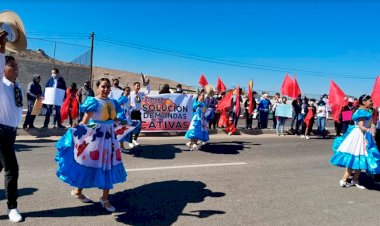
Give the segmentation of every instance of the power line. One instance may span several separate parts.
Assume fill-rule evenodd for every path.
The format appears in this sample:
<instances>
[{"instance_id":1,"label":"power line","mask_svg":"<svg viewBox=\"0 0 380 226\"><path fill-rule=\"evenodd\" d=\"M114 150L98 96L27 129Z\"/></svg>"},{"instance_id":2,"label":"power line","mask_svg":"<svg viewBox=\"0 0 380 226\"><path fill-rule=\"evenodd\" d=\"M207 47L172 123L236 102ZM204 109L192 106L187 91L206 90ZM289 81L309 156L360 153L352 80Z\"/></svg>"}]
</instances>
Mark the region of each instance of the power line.
<instances>
[{"instance_id":1,"label":"power line","mask_svg":"<svg viewBox=\"0 0 380 226\"><path fill-rule=\"evenodd\" d=\"M361 79L367 80L370 79L375 79L372 77L366 77L353 75L333 73L314 71L305 70L292 68L273 66L271 65L257 64L235 61L202 56L199 55L186 53L158 48L146 46L138 44L115 40L108 38L104 38L108 36L101 35L97 35L101 37L96 39L96 40L107 43L136 49L168 55L173 56L189 59L219 64L223 65L254 69L271 71L282 72L294 71L295 72L301 72L306 75L320 77L336 77L340 78Z\"/></svg>"},{"instance_id":2,"label":"power line","mask_svg":"<svg viewBox=\"0 0 380 226\"><path fill-rule=\"evenodd\" d=\"M45 39L32 37L28 37L28 39L37 40L49 42L56 43L64 44L69 45L80 47L86 48L90 48L91 47L87 46L76 44L64 42L57 41Z\"/></svg>"}]
</instances>

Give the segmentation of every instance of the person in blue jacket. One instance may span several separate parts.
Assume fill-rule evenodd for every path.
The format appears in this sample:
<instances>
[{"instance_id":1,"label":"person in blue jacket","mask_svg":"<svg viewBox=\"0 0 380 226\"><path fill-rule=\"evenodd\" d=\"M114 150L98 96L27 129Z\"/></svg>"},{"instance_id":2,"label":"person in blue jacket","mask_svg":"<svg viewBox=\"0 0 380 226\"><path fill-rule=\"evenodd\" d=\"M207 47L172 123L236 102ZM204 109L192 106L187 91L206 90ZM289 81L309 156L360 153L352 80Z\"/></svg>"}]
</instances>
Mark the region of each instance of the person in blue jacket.
<instances>
[{"instance_id":1,"label":"person in blue jacket","mask_svg":"<svg viewBox=\"0 0 380 226\"><path fill-rule=\"evenodd\" d=\"M50 87L55 88L61 89L65 91L66 91L66 84L64 80L60 75L59 77L59 71L57 68L53 68L51 77L47 82L45 86L45 89ZM61 123L60 112L61 106L55 105L54 104L54 108L56 113L53 120L53 127L57 126L59 128L65 128ZM47 111L45 117L44 126L41 128L48 128L48 125L50 121L50 116L52 112L53 108L53 105L47 105Z\"/></svg>"}]
</instances>

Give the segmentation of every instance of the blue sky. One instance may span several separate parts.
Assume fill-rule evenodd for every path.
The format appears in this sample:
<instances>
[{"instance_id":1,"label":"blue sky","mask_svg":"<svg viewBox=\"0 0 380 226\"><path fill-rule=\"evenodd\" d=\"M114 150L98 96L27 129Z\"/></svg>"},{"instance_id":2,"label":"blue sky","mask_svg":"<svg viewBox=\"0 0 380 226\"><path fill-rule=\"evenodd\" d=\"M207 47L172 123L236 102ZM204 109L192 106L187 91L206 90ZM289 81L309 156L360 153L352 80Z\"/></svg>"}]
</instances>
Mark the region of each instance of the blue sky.
<instances>
[{"instance_id":1,"label":"blue sky","mask_svg":"<svg viewBox=\"0 0 380 226\"><path fill-rule=\"evenodd\" d=\"M29 49L43 48L50 56L54 55L54 43L38 40L36 38L89 46L91 41L86 36L95 31L94 65L104 67L144 73L173 79L183 83L196 86L200 74L204 73L210 83L215 84L219 74L227 86L237 85L246 86L249 79L254 79L254 89L276 91L280 89L285 73L296 74L303 94L320 94L328 92L330 78L334 80L346 94L358 96L362 94L371 92L376 76L380 74L380 19L378 15L380 4L375 1L230 1L166 1L119 1L115 0L103 1L28 1L24 0L16 1L4 0L1 5L3 10L7 9L17 12L23 20L29 39ZM134 48L125 47L126 42L160 49L185 53L187 57L191 55L202 56L225 64L220 64L177 57ZM71 60L89 49L87 48L56 43L56 58L64 60ZM120 41L123 45L110 44L109 41ZM238 66L225 65L226 60Z\"/></svg>"}]
</instances>

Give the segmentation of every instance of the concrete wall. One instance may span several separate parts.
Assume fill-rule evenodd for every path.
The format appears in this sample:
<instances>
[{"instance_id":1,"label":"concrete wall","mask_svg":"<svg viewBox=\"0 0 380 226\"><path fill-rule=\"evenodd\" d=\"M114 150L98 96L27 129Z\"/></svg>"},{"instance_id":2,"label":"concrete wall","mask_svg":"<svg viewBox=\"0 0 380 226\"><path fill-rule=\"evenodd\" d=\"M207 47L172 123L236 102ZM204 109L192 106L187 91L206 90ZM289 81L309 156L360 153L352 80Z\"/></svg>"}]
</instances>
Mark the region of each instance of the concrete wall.
<instances>
[{"instance_id":1,"label":"concrete wall","mask_svg":"<svg viewBox=\"0 0 380 226\"><path fill-rule=\"evenodd\" d=\"M89 67L79 65L63 63L59 63L55 62L26 59L21 58L19 59L15 58L18 64L19 70L19 74L18 81L21 85L24 91L26 91L28 85L32 80L34 74L39 74L41 77L41 86L43 90L47 81L51 76L51 72L52 68L56 68L60 70L60 74L64 79L68 88L73 82L77 83L78 88L82 86L85 81L88 80L90 71ZM26 95L24 99L24 108L26 108Z\"/></svg>"}]
</instances>

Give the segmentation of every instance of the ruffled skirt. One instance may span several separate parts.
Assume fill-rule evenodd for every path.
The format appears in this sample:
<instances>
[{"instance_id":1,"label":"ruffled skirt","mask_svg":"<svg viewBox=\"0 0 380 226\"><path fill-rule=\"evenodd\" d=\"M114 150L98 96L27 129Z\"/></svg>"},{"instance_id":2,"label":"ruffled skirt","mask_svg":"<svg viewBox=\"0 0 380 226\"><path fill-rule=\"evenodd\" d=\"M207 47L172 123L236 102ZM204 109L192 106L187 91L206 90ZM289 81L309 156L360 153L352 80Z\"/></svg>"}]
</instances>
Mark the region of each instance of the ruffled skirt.
<instances>
[{"instance_id":1,"label":"ruffled skirt","mask_svg":"<svg viewBox=\"0 0 380 226\"><path fill-rule=\"evenodd\" d=\"M349 168L356 170L365 170L372 174L380 174L380 154L375 143L371 133L368 132L364 133L357 127L351 125L347 132L341 137L335 138L332 148L334 153L330 161L331 164L342 167Z\"/></svg>"},{"instance_id":2,"label":"ruffled skirt","mask_svg":"<svg viewBox=\"0 0 380 226\"><path fill-rule=\"evenodd\" d=\"M120 150L113 123L96 123L88 126L81 125L76 128L70 128L56 144L57 151L55 159L58 165L57 174L58 178L72 186L80 188L89 188L112 189L114 184L126 182L127 174L122 162Z\"/></svg>"},{"instance_id":3,"label":"ruffled skirt","mask_svg":"<svg viewBox=\"0 0 380 226\"><path fill-rule=\"evenodd\" d=\"M207 125L205 121L199 114L195 114L192 119L191 123L188 130L185 135L185 138L190 139L195 139L200 140L205 142L209 140L209 135Z\"/></svg>"}]
</instances>

